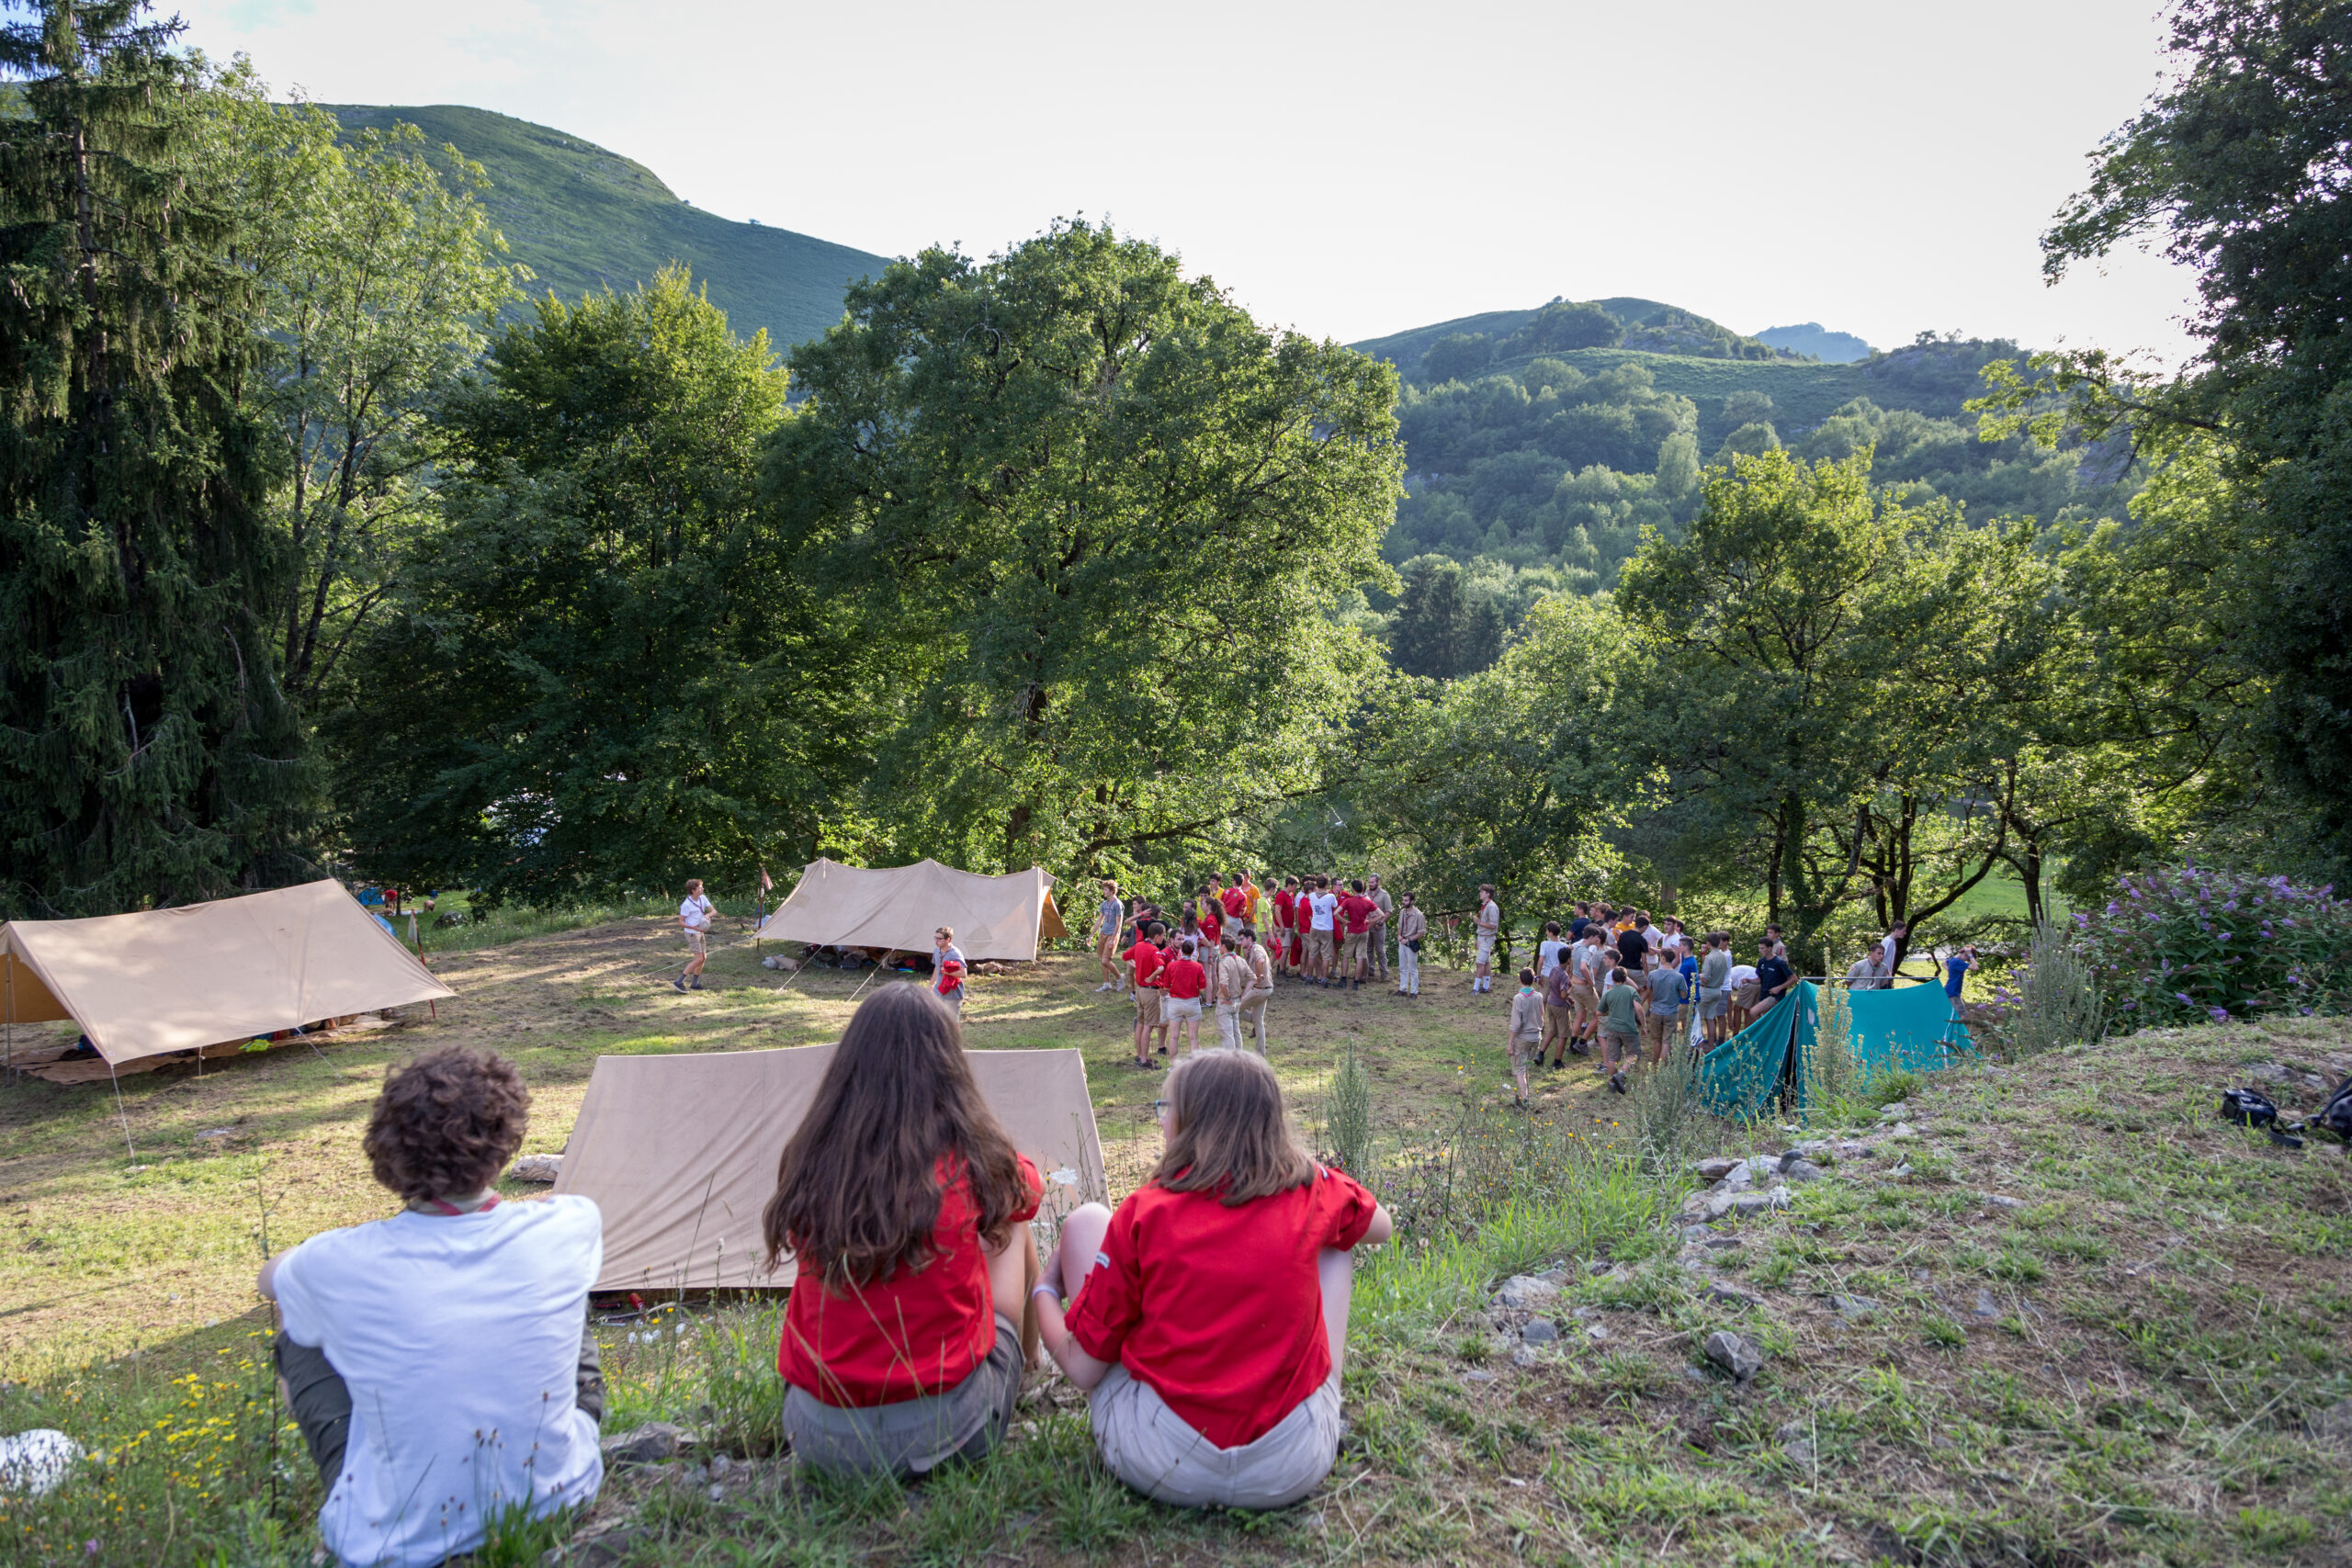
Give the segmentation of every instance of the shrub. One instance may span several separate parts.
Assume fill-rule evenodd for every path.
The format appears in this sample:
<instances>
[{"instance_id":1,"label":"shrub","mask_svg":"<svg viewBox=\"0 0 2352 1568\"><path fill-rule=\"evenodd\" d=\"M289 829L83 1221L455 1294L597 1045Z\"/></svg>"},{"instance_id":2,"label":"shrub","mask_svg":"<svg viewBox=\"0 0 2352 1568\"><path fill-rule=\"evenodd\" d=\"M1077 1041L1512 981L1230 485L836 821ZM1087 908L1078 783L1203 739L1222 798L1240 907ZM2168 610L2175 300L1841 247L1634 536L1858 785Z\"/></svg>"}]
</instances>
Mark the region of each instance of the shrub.
<instances>
[{"instance_id":1,"label":"shrub","mask_svg":"<svg viewBox=\"0 0 2352 1568\"><path fill-rule=\"evenodd\" d=\"M1327 1135L1332 1162L1340 1169L1368 1184L1376 1181L1371 1153L1373 1135L1373 1100L1371 1085L1351 1042L1336 1073L1326 1102Z\"/></svg>"},{"instance_id":2,"label":"shrub","mask_svg":"<svg viewBox=\"0 0 2352 1568\"><path fill-rule=\"evenodd\" d=\"M2017 991L2004 994L2000 1032L2010 1052L2020 1056L2100 1038L2107 1032L2108 1021L2099 981L2091 965L2063 930L2046 923L2038 927L2029 942Z\"/></svg>"},{"instance_id":3,"label":"shrub","mask_svg":"<svg viewBox=\"0 0 2352 1568\"><path fill-rule=\"evenodd\" d=\"M2204 1019L2223 1021L2264 1010L2342 1011L2352 977L2352 902L2335 897L2331 887L2306 888L2272 877L2188 865L2121 877L2114 898L2098 914L2077 914L2074 946L2124 1030Z\"/></svg>"}]
</instances>

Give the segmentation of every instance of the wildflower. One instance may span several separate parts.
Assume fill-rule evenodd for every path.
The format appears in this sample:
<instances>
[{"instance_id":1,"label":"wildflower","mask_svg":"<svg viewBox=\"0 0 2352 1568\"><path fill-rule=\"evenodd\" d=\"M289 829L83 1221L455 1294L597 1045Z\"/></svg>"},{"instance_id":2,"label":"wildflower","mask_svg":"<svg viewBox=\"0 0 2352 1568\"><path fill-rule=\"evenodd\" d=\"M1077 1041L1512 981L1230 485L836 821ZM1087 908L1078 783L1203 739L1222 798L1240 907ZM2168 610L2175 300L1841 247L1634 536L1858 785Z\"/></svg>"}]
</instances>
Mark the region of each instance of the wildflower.
<instances>
[{"instance_id":1,"label":"wildflower","mask_svg":"<svg viewBox=\"0 0 2352 1568\"><path fill-rule=\"evenodd\" d=\"M2185 1006L2196 1006L2192 999L2186 992L2177 992L2173 994Z\"/></svg>"},{"instance_id":2,"label":"wildflower","mask_svg":"<svg viewBox=\"0 0 2352 1568\"><path fill-rule=\"evenodd\" d=\"M2207 1010L2213 1021L2218 1022L2225 1022L2230 1021L2230 1015L2226 1009L2214 1005Z\"/></svg>"}]
</instances>

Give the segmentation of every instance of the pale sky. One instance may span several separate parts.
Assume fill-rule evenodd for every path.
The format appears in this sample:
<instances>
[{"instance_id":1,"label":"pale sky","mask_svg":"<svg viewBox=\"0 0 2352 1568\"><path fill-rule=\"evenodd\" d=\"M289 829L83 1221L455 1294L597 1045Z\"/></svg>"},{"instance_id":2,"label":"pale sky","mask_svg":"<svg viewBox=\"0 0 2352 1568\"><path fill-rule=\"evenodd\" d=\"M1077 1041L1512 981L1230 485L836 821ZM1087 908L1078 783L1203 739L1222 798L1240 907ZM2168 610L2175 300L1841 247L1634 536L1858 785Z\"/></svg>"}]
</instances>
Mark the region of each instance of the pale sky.
<instances>
[{"instance_id":1,"label":"pale sky","mask_svg":"<svg viewBox=\"0 0 2352 1568\"><path fill-rule=\"evenodd\" d=\"M331 102L473 105L557 127L639 160L697 206L895 256L944 241L986 254L1081 210L1176 250L1267 322L1351 341L1483 310L1622 294L1666 299L1747 332L1812 320L1891 347L1927 329L2179 355L2191 280L2159 259L2130 254L2051 290L2041 282L2037 237L2086 174L2086 154L2157 85L2158 0L1675 4L1211 0L1152 6L1019 1L814 6L788 0L184 0L189 41L217 55L247 51L272 87Z\"/></svg>"}]
</instances>

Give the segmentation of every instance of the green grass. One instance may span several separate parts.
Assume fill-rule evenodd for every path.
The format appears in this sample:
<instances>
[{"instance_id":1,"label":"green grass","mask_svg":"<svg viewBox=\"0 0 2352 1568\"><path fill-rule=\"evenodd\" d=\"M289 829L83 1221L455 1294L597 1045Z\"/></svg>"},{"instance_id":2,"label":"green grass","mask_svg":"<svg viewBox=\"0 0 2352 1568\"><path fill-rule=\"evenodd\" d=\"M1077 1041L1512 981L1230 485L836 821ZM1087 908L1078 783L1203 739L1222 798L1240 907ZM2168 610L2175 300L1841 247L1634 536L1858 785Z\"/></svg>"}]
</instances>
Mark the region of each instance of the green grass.
<instances>
[{"instance_id":1,"label":"green grass","mask_svg":"<svg viewBox=\"0 0 2352 1568\"><path fill-rule=\"evenodd\" d=\"M484 166L492 184L485 201L514 259L532 268L534 297L551 289L569 300L604 287L624 291L673 261L686 265L743 338L765 328L779 356L838 321L845 286L863 276L878 276L888 258L765 224L730 221L682 202L650 169L566 132L464 106L327 106L347 129L413 123L435 144L449 144Z\"/></svg>"},{"instance_id":2,"label":"green grass","mask_svg":"<svg viewBox=\"0 0 2352 1568\"><path fill-rule=\"evenodd\" d=\"M1102 1470L1076 1393L1055 1377L1032 1380L1007 1447L980 1466L911 1488L837 1486L800 1473L779 1450L775 1303L742 1300L604 1325L611 1429L656 1416L701 1429L709 1445L672 1464L616 1472L585 1517L506 1533L482 1561L535 1563L568 1530L561 1561L610 1568L680 1564L1519 1562L2312 1564L2333 1562L2352 1517L2352 1455L2311 1435L2315 1419L2352 1399L2352 1243L2325 1223L2352 1210L2352 1168L2332 1148L2285 1156L2212 1116L2209 1091L2255 1059L2352 1064L2345 1024L2317 1020L2151 1033L2037 1057L2031 1075L1964 1068L1901 1086L1918 1130L1905 1179L1882 1161L1846 1159L1785 1212L1716 1227L1736 1248L1685 1248L1670 1220L1692 1179L1643 1170L1590 1079L1550 1080L1533 1118L1506 1112L1498 1009L1460 994L1442 970L1421 1008L1288 989L1276 996L1276 1066L1309 1128L1347 1041L1374 1085L1371 1165L1408 1225L1360 1268L1345 1383L1349 1432L1333 1479L1300 1506L1269 1517L1187 1514L1142 1502ZM1 1431L57 1425L102 1454L46 1501L0 1500L0 1562L307 1563L316 1483L271 1401L248 1289L264 1202L275 1244L381 1209L348 1145L385 1060L435 1037L494 1042L523 1064L537 1099L533 1144L554 1146L597 1051L699 1049L820 1037L839 1025L854 979L820 972L786 989L741 945L713 958L726 988L686 998L652 990L674 953L658 919L564 931L442 956L463 1000L382 1047L241 1059L224 1072L126 1088L141 1160L105 1142L111 1100L22 1084L0 1092ZM976 1046L1074 1043L1087 1051L1115 1170L1135 1171L1152 1145L1137 1111L1159 1079L1113 1074L1118 1014L1090 998L1084 961L1060 956L1017 978L984 979L972 1005ZM1498 1278L1562 1268L1561 1339L1521 1367L1487 1301ZM1754 1382L1735 1386L1701 1349L1716 1328L1751 1336L1770 1355ZM1726 1154L1776 1146L1781 1131L1700 1125L1695 1141ZM1735 1279L1759 1304L1711 1299L1694 1269ZM1828 1293L1871 1296L1880 1310L1849 1323L1824 1307ZM239 1136L196 1145L190 1130L228 1124Z\"/></svg>"}]
</instances>

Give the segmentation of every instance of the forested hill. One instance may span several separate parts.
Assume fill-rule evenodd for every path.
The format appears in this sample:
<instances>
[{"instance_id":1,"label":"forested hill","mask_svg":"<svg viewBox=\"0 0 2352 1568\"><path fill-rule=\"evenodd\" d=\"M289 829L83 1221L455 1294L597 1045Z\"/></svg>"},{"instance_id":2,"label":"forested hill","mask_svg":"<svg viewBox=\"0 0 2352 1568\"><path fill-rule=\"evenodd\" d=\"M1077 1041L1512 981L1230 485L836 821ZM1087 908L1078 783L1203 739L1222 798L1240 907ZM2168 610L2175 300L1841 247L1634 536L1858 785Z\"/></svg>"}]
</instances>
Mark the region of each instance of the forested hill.
<instances>
[{"instance_id":1,"label":"forested hill","mask_svg":"<svg viewBox=\"0 0 2352 1568\"><path fill-rule=\"evenodd\" d=\"M1846 364L1805 359L1654 300L1606 299L1462 318L1353 345L1396 363L1405 380L1397 409L1408 463L1408 493L1383 551L1407 572L1408 592L1394 605L1377 597L1341 612L1385 634L1401 665L1419 673L1451 675L1487 663L1535 600L1552 592L1589 593L1611 588L1646 525L1675 536L1697 507L1701 468L1735 454L1786 446L1805 458L1843 457L1865 445L1873 447L1872 477L1915 503L1939 498L1963 505L1971 520L2029 514L2046 522L2120 514L2137 484L2116 452L2042 449L2027 437L1984 444L1963 404L1981 391L1985 364L2023 355L2014 342L1930 337ZM1645 347L1672 338L1687 345L1668 353Z\"/></svg>"},{"instance_id":2,"label":"forested hill","mask_svg":"<svg viewBox=\"0 0 2352 1568\"><path fill-rule=\"evenodd\" d=\"M492 184L484 201L517 259L535 272L534 298L550 289L570 300L601 286L625 290L672 261L685 264L742 335L764 327L779 355L828 329L840 318L846 284L884 267L884 257L778 228L724 220L683 201L645 166L566 132L466 106L326 106L345 128L386 128L398 121L414 124L434 142L450 144L483 166Z\"/></svg>"}]
</instances>

